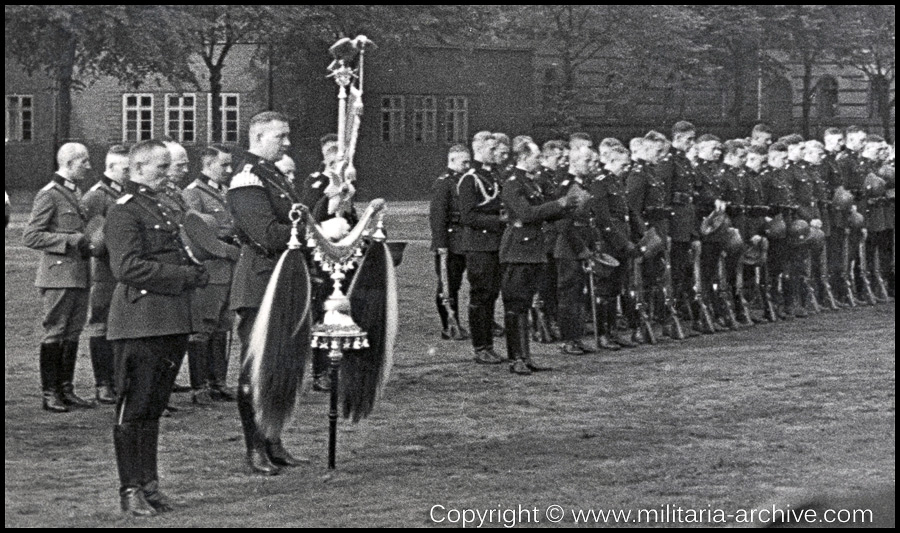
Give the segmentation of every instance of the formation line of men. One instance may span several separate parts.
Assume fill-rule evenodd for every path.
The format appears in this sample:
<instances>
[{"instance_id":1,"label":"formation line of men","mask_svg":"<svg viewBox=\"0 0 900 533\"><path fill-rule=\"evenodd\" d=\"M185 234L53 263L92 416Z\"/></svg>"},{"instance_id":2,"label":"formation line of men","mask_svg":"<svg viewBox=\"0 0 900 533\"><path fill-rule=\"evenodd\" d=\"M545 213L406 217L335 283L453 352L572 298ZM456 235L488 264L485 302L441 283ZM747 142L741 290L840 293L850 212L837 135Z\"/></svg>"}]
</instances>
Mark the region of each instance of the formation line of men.
<instances>
[{"instance_id":1,"label":"formation line of men","mask_svg":"<svg viewBox=\"0 0 900 533\"><path fill-rule=\"evenodd\" d=\"M148 516L172 510L171 500L160 491L157 463L159 420L167 409L180 367L187 352L193 404L236 401L247 448L246 464L253 474L276 475L283 466L297 466L308 460L292 456L277 438L266 438L257 430L247 372L241 372L237 394L226 387L231 332L235 316L243 364L247 342L266 287L279 256L286 248L293 224L288 215L293 204L304 203L316 221L328 226L339 217L354 225L357 218L352 206L353 186L341 179L336 134L322 137L323 168L302 182L294 177L295 164L287 154L290 131L288 118L279 112L263 112L250 119L249 148L234 164L230 148L215 144L203 150L201 174L191 181L186 149L170 139L141 141L130 148L114 146L107 152L103 177L83 196L79 185L91 171L88 148L78 143L65 143L57 153L58 171L38 193L24 235L25 246L42 252L35 282L40 291L44 318L39 360L43 409L57 414L97 405L75 393L73 384L80 337L86 325L98 403L116 405L113 438L120 483L120 506L127 515ZM321 317L331 283L310 258L314 313ZM329 391L326 352L315 350L314 390ZM218 254L190 240L189 224L198 218Z\"/></svg>"},{"instance_id":2,"label":"formation line of men","mask_svg":"<svg viewBox=\"0 0 900 533\"><path fill-rule=\"evenodd\" d=\"M489 365L508 362L511 373L523 375L550 369L531 355L530 338L545 343L559 342L562 354L579 355L656 343L660 335L676 340L769 322L788 321L822 311L892 301L894 288L894 148L881 137L855 127L826 129L822 142L791 134L774 141L771 127L758 123L748 139L723 140L709 133L698 136L693 124L682 120L672 127L671 140L657 130L630 140L627 147L615 138L604 138L595 149L588 134L573 134L568 141L550 140L539 147L531 137L481 131L474 136L471 149L459 144L448 149L448 170L434 182L429 210L437 280L436 303L444 339L471 340L475 363ZM494 350L494 316L497 297L502 297L507 354L504 358ZM465 273L470 285L468 331L459 324L458 293ZM584 344L586 321L594 331L595 347Z\"/></svg>"}]
</instances>

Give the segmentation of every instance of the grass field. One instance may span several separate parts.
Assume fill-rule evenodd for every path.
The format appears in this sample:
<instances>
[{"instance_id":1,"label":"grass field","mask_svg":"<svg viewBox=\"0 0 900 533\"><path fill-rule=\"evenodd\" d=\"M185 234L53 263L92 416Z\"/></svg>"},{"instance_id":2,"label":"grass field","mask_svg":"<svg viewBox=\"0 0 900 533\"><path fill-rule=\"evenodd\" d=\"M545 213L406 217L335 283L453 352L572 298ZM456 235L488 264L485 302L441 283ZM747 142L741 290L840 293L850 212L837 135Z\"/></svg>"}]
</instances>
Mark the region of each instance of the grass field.
<instances>
[{"instance_id":1,"label":"grass field","mask_svg":"<svg viewBox=\"0 0 900 533\"><path fill-rule=\"evenodd\" d=\"M895 313L893 304L822 315L809 319L608 354L575 357L558 355L554 346L536 345L532 349L557 370L527 377L513 377L505 366L485 367L472 364L468 344L439 340L426 216L420 203L395 206L391 238L411 240L399 273L401 322L393 381L372 417L357 425L340 422L336 474L326 470L327 397L316 393L306 395L284 438L288 450L311 457L311 464L272 478L250 477L243 469L243 443L235 404L220 404L208 409L192 408L187 394L172 396L181 412L161 422L160 463L162 488L179 503L175 513L133 522L120 518L112 443L112 410L106 406L64 414L42 412L37 364L40 322L37 292L32 285L37 254L20 246L25 214L19 213L6 233L5 262L5 448L6 526L314 527L319 526L403 526L456 525L454 510L538 509L517 518L550 525L548 506L561 505L564 525L574 525L573 510L661 508L666 505L734 513L796 491L819 487L845 491L895 483ZM77 368L76 387L83 395L94 391L85 345ZM235 345L229 381L234 385Z\"/></svg>"}]
</instances>

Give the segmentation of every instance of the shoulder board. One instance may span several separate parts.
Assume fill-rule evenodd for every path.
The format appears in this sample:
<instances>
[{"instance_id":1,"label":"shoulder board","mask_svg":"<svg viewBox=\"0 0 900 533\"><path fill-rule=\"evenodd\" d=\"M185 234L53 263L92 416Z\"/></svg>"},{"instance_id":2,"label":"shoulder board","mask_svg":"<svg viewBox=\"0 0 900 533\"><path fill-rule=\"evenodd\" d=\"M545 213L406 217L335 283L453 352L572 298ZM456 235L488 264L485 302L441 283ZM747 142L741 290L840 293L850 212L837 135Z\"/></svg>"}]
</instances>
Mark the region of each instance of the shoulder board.
<instances>
[{"instance_id":1,"label":"shoulder board","mask_svg":"<svg viewBox=\"0 0 900 533\"><path fill-rule=\"evenodd\" d=\"M49 191L53 189L55 187L56 183L52 181L51 182L44 186L41 190L42 191Z\"/></svg>"},{"instance_id":2,"label":"shoulder board","mask_svg":"<svg viewBox=\"0 0 900 533\"><path fill-rule=\"evenodd\" d=\"M447 173L445 173L436 178L439 180L446 180L449 176L451 174Z\"/></svg>"},{"instance_id":3,"label":"shoulder board","mask_svg":"<svg viewBox=\"0 0 900 533\"><path fill-rule=\"evenodd\" d=\"M118 203L116 204L123 205L125 204L133 198L133 194L125 194L115 202Z\"/></svg>"},{"instance_id":4,"label":"shoulder board","mask_svg":"<svg viewBox=\"0 0 900 533\"><path fill-rule=\"evenodd\" d=\"M314 172L310 175L311 178L315 178L316 179L322 176L322 173L318 171Z\"/></svg>"},{"instance_id":5,"label":"shoulder board","mask_svg":"<svg viewBox=\"0 0 900 533\"><path fill-rule=\"evenodd\" d=\"M315 180L310 186L311 188L316 189L317 189L323 185L323 181L320 179Z\"/></svg>"},{"instance_id":6,"label":"shoulder board","mask_svg":"<svg viewBox=\"0 0 900 533\"><path fill-rule=\"evenodd\" d=\"M835 157L836 160L841 160L849 157L849 155L845 152L842 151L837 155Z\"/></svg>"},{"instance_id":7,"label":"shoulder board","mask_svg":"<svg viewBox=\"0 0 900 533\"><path fill-rule=\"evenodd\" d=\"M89 190L90 191L96 191L100 189L103 183L98 181L98 182L92 186Z\"/></svg>"},{"instance_id":8,"label":"shoulder board","mask_svg":"<svg viewBox=\"0 0 900 533\"><path fill-rule=\"evenodd\" d=\"M244 166L243 170L232 178L229 188L232 189L251 186L265 187L259 177L252 172L253 166L248 164Z\"/></svg>"},{"instance_id":9,"label":"shoulder board","mask_svg":"<svg viewBox=\"0 0 900 533\"><path fill-rule=\"evenodd\" d=\"M565 187L569 185L570 181L568 180L564 180L564 181L560 183L561 188L562 187Z\"/></svg>"},{"instance_id":10,"label":"shoulder board","mask_svg":"<svg viewBox=\"0 0 900 533\"><path fill-rule=\"evenodd\" d=\"M516 180L516 176L514 175L513 175L509 177L507 181L514 181Z\"/></svg>"},{"instance_id":11,"label":"shoulder board","mask_svg":"<svg viewBox=\"0 0 900 533\"><path fill-rule=\"evenodd\" d=\"M197 187L197 181L193 182L186 187L185 190L188 190L193 189Z\"/></svg>"}]
</instances>

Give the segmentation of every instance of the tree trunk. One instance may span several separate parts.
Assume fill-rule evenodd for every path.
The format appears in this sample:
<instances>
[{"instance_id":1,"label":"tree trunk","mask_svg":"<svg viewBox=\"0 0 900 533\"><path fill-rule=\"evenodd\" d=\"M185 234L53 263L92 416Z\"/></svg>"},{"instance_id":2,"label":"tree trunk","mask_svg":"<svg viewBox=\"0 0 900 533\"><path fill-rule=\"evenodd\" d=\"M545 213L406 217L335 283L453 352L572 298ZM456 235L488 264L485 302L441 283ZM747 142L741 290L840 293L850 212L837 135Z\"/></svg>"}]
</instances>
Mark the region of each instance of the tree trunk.
<instances>
[{"instance_id":1,"label":"tree trunk","mask_svg":"<svg viewBox=\"0 0 900 533\"><path fill-rule=\"evenodd\" d=\"M802 82L802 100L801 105L802 109L801 128L802 134L805 138L809 138L811 109L812 101L812 62L804 61L804 70Z\"/></svg>"},{"instance_id":2,"label":"tree trunk","mask_svg":"<svg viewBox=\"0 0 900 533\"><path fill-rule=\"evenodd\" d=\"M74 36L70 35L65 46L61 53L56 75L56 115L54 137L54 155L60 146L71 139L71 129L72 91L76 50L76 42Z\"/></svg>"},{"instance_id":3,"label":"tree trunk","mask_svg":"<svg viewBox=\"0 0 900 533\"><path fill-rule=\"evenodd\" d=\"M222 104L221 100L222 86L222 65L216 65L209 67L210 92L212 104L210 110L211 142L218 143L224 141L222 129Z\"/></svg>"}]
</instances>

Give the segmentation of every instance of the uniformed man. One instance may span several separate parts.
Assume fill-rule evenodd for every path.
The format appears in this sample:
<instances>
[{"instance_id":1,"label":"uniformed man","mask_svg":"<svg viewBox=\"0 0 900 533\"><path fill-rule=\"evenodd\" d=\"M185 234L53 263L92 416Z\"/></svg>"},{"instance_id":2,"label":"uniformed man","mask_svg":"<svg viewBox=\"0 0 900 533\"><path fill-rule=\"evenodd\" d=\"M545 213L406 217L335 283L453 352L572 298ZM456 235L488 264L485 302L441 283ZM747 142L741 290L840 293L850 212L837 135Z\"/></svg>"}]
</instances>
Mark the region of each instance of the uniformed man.
<instances>
[{"instance_id":1,"label":"uniformed man","mask_svg":"<svg viewBox=\"0 0 900 533\"><path fill-rule=\"evenodd\" d=\"M825 130L823 138L825 153L822 165L826 189L826 197L828 201L826 214L831 226L831 234L826 243L828 256L828 264L831 280L831 285L834 290L841 305L850 305L856 303L855 294L845 289L850 286L848 266L845 261L845 247L849 245L849 239L850 229L848 223L847 213L843 210L839 209L831 203L838 188L846 186L842 160L847 157L847 152L844 148L845 139L843 130L832 127Z\"/></svg>"},{"instance_id":2,"label":"uniformed man","mask_svg":"<svg viewBox=\"0 0 900 533\"><path fill-rule=\"evenodd\" d=\"M572 355L584 355L593 351L582 344L581 339L584 334L584 297L588 280L582 263L590 257L594 244L590 210L586 207L573 211L557 222L558 237L554 251L558 274L557 295L559 303L558 314L563 344L561 348L562 353ZM562 196L569 193L569 189L576 188L588 191L591 167L595 153L589 148L583 145L570 151L568 174L560 184L558 194Z\"/></svg>"},{"instance_id":3,"label":"uniformed man","mask_svg":"<svg viewBox=\"0 0 900 533\"><path fill-rule=\"evenodd\" d=\"M51 182L41 189L36 196L30 219L23 235L24 246L43 252L38 267L35 285L40 290L44 314L43 326L44 332L40 348L40 370L44 409L53 412L68 412L68 406L89 407L94 405L75 394L73 384L79 337L85 323L88 306L90 276L89 269L90 245L84 233L86 220L80 205L81 195L78 184L86 175L90 167L88 151L82 144L66 143L57 152L58 169Z\"/></svg>"},{"instance_id":4,"label":"uniformed man","mask_svg":"<svg viewBox=\"0 0 900 533\"><path fill-rule=\"evenodd\" d=\"M632 225L637 240L641 239L649 229L654 228L663 241L668 241L672 210L668 184L664 180L664 176L657 168L668 149L666 137L652 130L644 137L636 138L632 152L634 161L626 178L629 209L632 215ZM665 255L661 254L643 263L642 273L644 277L645 300L657 314L657 318L663 318L663 278L665 271ZM670 318L666 318L665 331L673 335Z\"/></svg>"},{"instance_id":5,"label":"uniformed man","mask_svg":"<svg viewBox=\"0 0 900 533\"><path fill-rule=\"evenodd\" d=\"M10 200L7 192L5 190L5 227L9 227L8 226L10 219Z\"/></svg>"},{"instance_id":6,"label":"uniformed man","mask_svg":"<svg viewBox=\"0 0 900 533\"><path fill-rule=\"evenodd\" d=\"M829 306L833 302L832 298L834 294L828 279L829 275L827 264L827 244L832 234L831 219L828 212L830 201L826 179L827 168L824 164L825 152L824 145L816 140L808 140L804 145L804 160L803 167L810 179L812 186L813 203L810 207L811 214L816 215L825 236L824 242L810 249L810 283L816 292L819 302ZM801 212L803 207L801 202Z\"/></svg>"},{"instance_id":7,"label":"uniformed man","mask_svg":"<svg viewBox=\"0 0 900 533\"><path fill-rule=\"evenodd\" d=\"M751 237L751 227L749 223L749 205L746 198L744 170L748 154L749 143L742 139L735 139L724 142L723 171L723 194L722 199L726 204L726 212L731 222L732 227L740 232L741 239L745 241ZM743 266L742 262L743 248L736 250L725 250L724 269L727 283L737 320L737 325L744 326L752 326L753 322L748 309L739 304L743 301L742 290L738 274L739 269L743 272Z\"/></svg>"},{"instance_id":8,"label":"uniformed man","mask_svg":"<svg viewBox=\"0 0 900 533\"><path fill-rule=\"evenodd\" d=\"M191 326L190 296L193 289L204 286L209 278L205 269L189 260L179 236L177 216L161 198L171 157L164 144L158 141L142 141L132 148L129 159L130 179L137 192L123 196L107 211L106 238L112 272L117 281L110 307L107 336L116 351L116 388L119 392L113 434L120 484L119 494L122 511L129 515L146 516L171 510L172 504L159 489L157 458L160 418L166 406L186 348Z\"/></svg>"},{"instance_id":9,"label":"uniformed man","mask_svg":"<svg viewBox=\"0 0 900 533\"><path fill-rule=\"evenodd\" d=\"M868 136L864 130L856 126L850 126L845 130L846 148L845 152L846 156L839 159L838 163L845 187L853 196L857 212L862 215L867 227L870 222L870 214L865 182L870 164L861 156ZM861 302L869 301L865 293L863 276L861 270L861 261L859 255L860 242L863 238L862 230L851 230L849 234L850 260L854 265L854 274L856 285L857 300Z\"/></svg>"},{"instance_id":10,"label":"uniformed man","mask_svg":"<svg viewBox=\"0 0 900 533\"><path fill-rule=\"evenodd\" d=\"M724 172L721 165L722 145L720 138L710 134L705 134L698 138L696 143L698 160L696 170L698 177L696 184L697 214L702 219L715 212L722 212L727 208L723 199L724 191ZM700 262L704 299L708 302L716 302L712 307L719 329L733 329L736 325L731 322L727 310L727 303L715 289L719 282L718 269L719 260L724 248L720 232L703 238Z\"/></svg>"},{"instance_id":11,"label":"uniformed man","mask_svg":"<svg viewBox=\"0 0 900 533\"><path fill-rule=\"evenodd\" d=\"M112 346L106 338L109 307L116 282L110 269L108 254L104 245L99 249L94 251L91 263L91 284L88 321L89 346L95 381L97 401L104 404L114 404L116 400L113 384L114 356ZM128 151L124 146L116 145L110 148L106 155L104 176L82 197L82 207L88 221L99 216L106 217L109 208L125 193L123 186L128 174Z\"/></svg>"},{"instance_id":12,"label":"uniformed man","mask_svg":"<svg viewBox=\"0 0 900 533\"><path fill-rule=\"evenodd\" d=\"M452 338L448 327L451 316L446 308L448 303L452 314L452 318L459 326L458 295L466 265L462 239L463 235L460 217L457 184L470 167L471 158L469 150L464 145L453 145L448 152L448 170L433 183L429 214L436 274L438 281L435 301L441 323L441 338L446 340ZM454 340L466 340L469 334L460 326L459 336ZM446 281L442 272L442 265L446 265ZM445 302L445 296L449 298L449 302Z\"/></svg>"},{"instance_id":13,"label":"uniformed man","mask_svg":"<svg viewBox=\"0 0 900 533\"><path fill-rule=\"evenodd\" d=\"M748 150L745 166L747 171L743 174L744 201L747 209L746 225L747 229L746 238L749 244L767 249L769 245L765 233L766 219L769 214L769 208L766 204L765 192L763 187L762 174L766 166L763 162L768 156L768 149L758 145L751 145ZM763 261L762 265L744 265L744 288L751 286L760 296L759 306L763 309L762 318L756 317L750 317L756 322L760 322L764 319L773 321L777 320L777 316L769 314L766 308L766 301L771 297L767 266ZM759 279L759 286L755 285L757 278L757 268L760 268Z\"/></svg>"},{"instance_id":14,"label":"uniformed man","mask_svg":"<svg viewBox=\"0 0 900 533\"><path fill-rule=\"evenodd\" d=\"M679 121L672 127L672 147L659 168L663 180L669 186L674 214L670 226L670 236L672 240L671 260L673 284L675 297L678 301L682 320L688 321L694 314L691 309L693 300L692 293L693 262L692 258L692 242L699 246L699 230L695 199L695 182L697 178L692 164L686 153L695 145L696 131L694 125L686 121ZM687 328L687 334L692 334L694 330Z\"/></svg>"},{"instance_id":15,"label":"uniformed man","mask_svg":"<svg viewBox=\"0 0 900 533\"><path fill-rule=\"evenodd\" d=\"M555 222L547 222L542 225L544 249L547 260L540 275L541 280L538 290L538 303L550 329L550 338L542 341L551 342L560 340L561 334L557 315L558 311L557 284L558 277L555 259L553 255L558 235ZM566 143L558 140L551 140L543 144L540 166L534 181L540 189L544 200L550 200L558 198L559 177Z\"/></svg>"},{"instance_id":16,"label":"uniformed man","mask_svg":"<svg viewBox=\"0 0 900 533\"><path fill-rule=\"evenodd\" d=\"M869 215L867 219L868 242L867 249L867 268L871 286L876 289L881 285L888 287L882 273L890 273L889 267L893 257L893 232L888 223L888 199L885 195L887 189L879 190L866 186L866 193ZM868 134L861 156L865 163L865 169L867 180L871 176L880 177L887 146L885 139L879 135ZM884 302L881 291L875 290L876 296L880 302Z\"/></svg>"},{"instance_id":17,"label":"uniformed man","mask_svg":"<svg viewBox=\"0 0 900 533\"><path fill-rule=\"evenodd\" d=\"M290 455L282 445L280 439L268 441L257 431L248 372L243 366L251 330L259 310L265 290L280 255L286 249L292 227L289 215L293 205L300 202L295 192L274 163L282 158L290 144L290 129L287 116L277 112L264 112L252 117L249 127L249 148L243 161L236 166L238 172L233 178L226 194L228 207L233 217L236 233L241 244L241 255L235 268L232 284L230 308L237 312L237 329L241 344L241 357L242 371L240 376L237 402L247 449L247 463L252 472L267 475L276 475L282 466L298 466L301 461Z\"/></svg>"},{"instance_id":18,"label":"uniformed man","mask_svg":"<svg viewBox=\"0 0 900 533\"><path fill-rule=\"evenodd\" d=\"M467 272L470 289L469 321L475 362L479 364L500 364L505 360L493 350L493 320L496 301L500 291L500 272L499 253L501 237L506 225L501 218L500 184L496 180L497 176L494 165L497 142L491 133L483 131L476 134L473 140L473 153L478 164L465 173L457 185Z\"/></svg>"},{"instance_id":19,"label":"uniformed man","mask_svg":"<svg viewBox=\"0 0 900 533\"><path fill-rule=\"evenodd\" d=\"M590 135L584 132L577 132L570 135L569 140L569 148L570 152L574 151L582 147L593 148L593 143Z\"/></svg>"},{"instance_id":20,"label":"uniformed man","mask_svg":"<svg viewBox=\"0 0 900 533\"><path fill-rule=\"evenodd\" d=\"M621 335L615 335L617 311L617 298L622 295L628 283L630 273L628 263L641 255L641 250L631 241L631 221L626 192L625 181L631 161L631 156L626 148L620 146L609 146L603 172L590 183L591 200L588 205L600 238L601 251L610 255L619 261L620 266L614 269L610 276L596 281L596 293L598 315L597 328L599 347L608 350L618 350L623 347L629 348L638 345L631 339L640 327L634 301L629 298L623 298L623 310L630 330Z\"/></svg>"},{"instance_id":21,"label":"uniformed man","mask_svg":"<svg viewBox=\"0 0 900 533\"><path fill-rule=\"evenodd\" d=\"M562 217L566 211L576 209L587 195L584 191L579 201L576 188L571 188L569 194L557 200L547 201L535 180L535 174L540 165L540 150L534 142L520 144L515 152L516 164L513 174L504 185L501 194L508 216L507 226L503 234L500 251L500 262L504 265L501 288L504 305L504 325L510 371L515 374L524 375L551 369L533 360L531 356L528 323L528 313L540 283L540 275L547 260L543 240L542 224Z\"/></svg>"},{"instance_id":22,"label":"uniformed man","mask_svg":"<svg viewBox=\"0 0 900 533\"><path fill-rule=\"evenodd\" d=\"M233 326L233 316L228 305L234 265L239 255L233 221L227 208L226 199L227 187L232 175L232 155L225 146L212 144L203 152L201 175L185 188L182 195L189 209L198 213L211 216L215 220L217 237L229 245L233 255L226 259L214 259L204 262L204 266L209 273L209 285L194 292L191 304L193 331L188 346L188 360L193 403L206 405L213 401L234 401L234 396L227 388L226 381L229 355L228 336Z\"/></svg>"},{"instance_id":23,"label":"uniformed man","mask_svg":"<svg viewBox=\"0 0 900 533\"><path fill-rule=\"evenodd\" d=\"M778 299L777 316L779 320L793 320L795 317L798 288L796 284L799 274L792 244L786 236L769 235L769 253L768 257L769 277L769 286ZM768 167L761 175L767 205L769 209L769 220L780 215L783 219L786 226L790 227L794 219L794 214L796 210L791 175L786 169L788 153L788 146L781 142L775 142L768 149ZM776 290L780 285L781 291Z\"/></svg>"},{"instance_id":24,"label":"uniformed man","mask_svg":"<svg viewBox=\"0 0 900 533\"><path fill-rule=\"evenodd\" d=\"M499 174L497 178L501 184L511 175L515 166L515 162L511 157L511 142L509 136L503 133L493 133L494 137L497 143L495 154L494 170Z\"/></svg>"}]
</instances>

